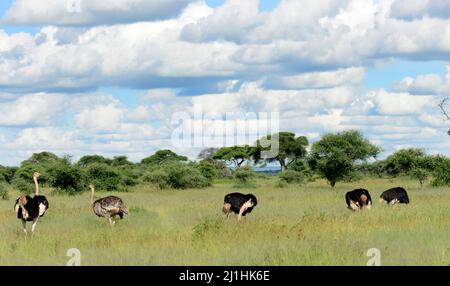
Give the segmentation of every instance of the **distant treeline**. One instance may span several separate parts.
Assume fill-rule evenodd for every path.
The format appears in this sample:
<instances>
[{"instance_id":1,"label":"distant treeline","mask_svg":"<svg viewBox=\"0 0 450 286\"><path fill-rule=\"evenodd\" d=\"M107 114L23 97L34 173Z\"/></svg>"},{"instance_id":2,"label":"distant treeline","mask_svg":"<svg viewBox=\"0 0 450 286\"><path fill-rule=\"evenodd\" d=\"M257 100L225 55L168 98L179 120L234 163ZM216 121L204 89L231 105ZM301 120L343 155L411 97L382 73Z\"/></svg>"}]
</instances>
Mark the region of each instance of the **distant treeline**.
<instances>
[{"instance_id":1,"label":"distant treeline","mask_svg":"<svg viewBox=\"0 0 450 286\"><path fill-rule=\"evenodd\" d=\"M382 149L368 141L357 131L350 130L344 132L327 134L308 148L309 143L305 136L297 136L293 133L283 132L262 138L253 146L236 146L220 148L206 148L199 155L197 161L189 161L187 157L177 154L170 150L161 150L137 163L130 162L126 156L117 156L111 159L98 155L88 155L75 162L68 156L61 157L49 152L36 153L21 163L20 167L0 167L0 197L7 198L7 188L14 188L25 193L33 192L31 176L36 171L41 173L40 183L57 191L73 194L87 190L88 184L94 184L98 190L111 191L127 191L130 187L142 184L151 184L160 189L173 188L177 189L202 188L209 186L217 179L233 179L236 187L251 186L255 177L263 177L267 174L256 174L251 166L262 167L266 164L276 162L280 165L279 180L280 187L292 183L301 183L321 178L326 179L333 188L338 181L355 181L367 176L386 177L411 176L421 184L428 182L433 186L450 186L450 158L442 155L428 155L422 149L406 149L398 150L384 160L375 160ZM262 140L275 139L280 143L277 155L271 158L265 158L261 155L271 147L261 147Z\"/></svg>"}]
</instances>

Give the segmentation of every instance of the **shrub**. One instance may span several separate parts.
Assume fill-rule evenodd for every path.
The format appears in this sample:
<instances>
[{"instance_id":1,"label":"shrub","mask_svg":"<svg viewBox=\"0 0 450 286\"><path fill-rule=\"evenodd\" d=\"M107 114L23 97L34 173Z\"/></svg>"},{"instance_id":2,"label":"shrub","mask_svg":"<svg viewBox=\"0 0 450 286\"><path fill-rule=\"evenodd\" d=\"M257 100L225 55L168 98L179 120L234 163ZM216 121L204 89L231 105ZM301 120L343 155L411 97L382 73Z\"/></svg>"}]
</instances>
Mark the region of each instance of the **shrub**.
<instances>
[{"instance_id":1,"label":"shrub","mask_svg":"<svg viewBox=\"0 0 450 286\"><path fill-rule=\"evenodd\" d=\"M77 164L81 167L85 168L93 164L103 164L110 165L112 162L112 160L104 157L100 155L88 155L81 157Z\"/></svg>"},{"instance_id":2,"label":"shrub","mask_svg":"<svg viewBox=\"0 0 450 286\"><path fill-rule=\"evenodd\" d=\"M139 182L139 176L140 178L139 172L135 166L129 165L131 166L125 166L117 167L116 169L119 173L121 177L121 181L123 185L128 186L135 186L140 183Z\"/></svg>"},{"instance_id":3,"label":"shrub","mask_svg":"<svg viewBox=\"0 0 450 286\"><path fill-rule=\"evenodd\" d=\"M216 173L216 178L220 179L231 178L232 176L232 174L230 170L227 166L225 162L221 161L213 160L206 161L213 165L214 168Z\"/></svg>"},{"instance_id":4,"label":"shrub","mask_svg":"<svg viewBox=\"0 0 450 286\"><path fill-rule=\"evenodd\" d=\"M165 189L170 187L169 176L166 171L162 170L155 170L148 173L143 177L143 181L146 182L151 183L155 185L160 189Z\"/></svg>"},{"instance_id":5,"label":"shrub","mask_svg":"<svg viewBox=\"0 0 450 286\"><path fill-rule=\"evenodd\" d=\"M429 176L429 172L426 170L422 168L414 168L410 173L411 178L418 180L420 184L421 188L423 188L424 181L425 182L428 178Z\"/></svg>"},{"instance_id":6,"label":"shrub","mask_svg":"<svg viewBox=\"0 0 450 286\"><path fill-rule=\"evenodd\" d=\"M197 166L203 176L209 180L212 180L218 177L218 173L214 165L209 161L203 160L205 161L201 161Z\"/></svg>"},{"instance_id":7,"label":"shrub","mask_svg":"<svg viewBox=\"0 0 450 286\"><path fill-rule=\"evenodd\" d=\"M114 168L108 165L101 163L94 163L89 165L86 170L87 174L87 178L91 184L92 182L98 190L113 191L123 190L124 188L122 182L120 173Z\"/></svg>"},{"instance_id":8,"label":"shrub","mask_svg":"<svg viewBox=\"0 0 450 286\"><path fill-rule=\"evenodd\" d=\"M279 180L289 184L292 183L300 183L304 182L305 176L300 172L292 170L287 170L279 174Z\"/></svg>"},{"instance_id":9,"label":"shrub","mask_svg":"<svg viewBox=\"0 0 450 286\"><path fill-rule=\"evenodd\" d=\"M9 197L8 193L8 189L6 185L7 184L1 183L0 184L0 199L3 200L7 200Z\"/></svg>"},{"instance_id":10,"label":"shrub","mask_svg":"<svg viewBox=\"0 0 450 286\"><path fill-rule=\"evenodd\" d=\"M13 186L23 193L28 194L33 193L34 191L33 173L37 171L41 173L41 177L39 179L40 183L46 182L48 176L45 171L41 168L42 169L36 169L36 167L29 163L25 163L16 171L14 177L12 181Z\"/></svg>"},{"instance_id":11,"label":"shrub","mask_svg":"<svg viewBox=\"0 0 450 286\"><path fill-rule=\"evenodd\" d=\"M273 175L271 173L261 172L255 172L255 178L263 180L270 180Z\"/></svg>"},{"instance_id":12,"label":"shrub","mask_svg":"<svg viewBox=\"0 0 450 286\"><path fill-rule=\"evenodd\" d=\"M248 166L244 166L235 170L234 175L234 177L238 183L240 183L244 184L249 183L251 179L255 177L255 173L252 168L253 167Z\"/></svg>"},{"instance_id":13,"label":"shrub","mask_svg":"<svg viewBox=\"0 0 450 286\"><path fill-rule=\"evenodd\" d=\"M433 173L433 179L431 183L431 185L436 187L441 186L450 186L450 159L443 156L435 156L433 159L433 166L434 164Z\"/></svg>"},{"instance_id":14,"label":"shrub","mask_svg":"<svg viewBox=\"0 0 450 286\"><path fill-rule=\"evenodd\" d=\"M51 186L58 190L66 192L70 194L78 193L87 190L87 178L85 172L79 167L64 163L60 163L55 165L48 170L49 176L49 182Z\"/></svg>"},{"instance_id":15,"label":"shrub","mask_svg":"<svg viewBox=\"0 0 450 286\"><path fill-rule=\"evenodd\" d=\"M288 186L288 182L287 184L286 181L280 179L276 181L275 187L280 188L284 188Z\"/></svg>"},{"instance_id":16,"label":"shrub","mask_svg":"<svg viewBox=\"0 0 450 286\"><path fill-rule=\"evenodd\" d=\"M253 181L253 180L256 176L256 174L250 166L246 166L236 169L233 174L235 182L234 187L237 188L252 188L256 187L256 186Z\"/></svg>"},{"instance_id":17,"label":"shrub","mask_svg":"<svg viewBox=\"0 0 450 286\"><path fill-rule=\"evenodd\" d=\"M421 166L426 158L425 150L419 149L410 148L408 149L402 149L397 151L388 157L385 161L385 171L390 175L395 177L401 175L405 175L409 174L412 170Z\"/></svg>"},{"instance_id":18,"label":"shrub","mask_svg":"<svg viewBox=\"0 0 450 286\"><path fill-rule=\"evenodd\" d=\"M9 184L11 184L14 177L15 173L19 168L15 167L6 167L0 166L0 182L3 181L4 181Z\"/></svg>"},{"instance_id":19,"label":"shrub","mask_svg":"<svg viewBox=\"0 0 450 286\"><path fill-rule=\"evenodd\" d=\"M354 182L362 180L364 178L364 174L360 171L352 171L350 172L344 176L342 180L345 182Z\"/></svg>"},{"instance_id":20,"label":"shrub","mask_svg":"<svg viewBox=\"0 0 450 286\"><path fill-rule=\"evenodd\" d=\"M218 235L223 227L223 220L217 218L213 219L209 218L205 218L193 227L193 238L196 239L202 239L209 235Z\"/></svg>"},{"instance_id":21,"label":"shrub","mask_svg":"<svg viewBox=\"0 0 450 286\"><path fill-rule=\"evenodd\" d=\"M164 168L168 174L169 180L171 187L176 189L197 188L203 188L211 185L211 180L209 180L205 177L202 174L198 169L192 166L186 165L182 163L172 163L164 166Z\"/></svg>"},{"instance_id":22,"label":"shrub","mask_svg":"<svg viewBox=\"0 0 450 286\"><path fill-rule=\"evenodd\" d=\"M305 160L299 160L295 162L289 167L289 170L296 171L302 173L303 178L309 177L313 176L314 172L311 169L308 164Z\"/></svg>"},{"instance_id":23,"label":"shrub","mask_svg":"<svg viewBox=\"0 0 450 286\"><path fill-rule=\"evenodd\" d=\"M174 162L162 165L162 167L158 169L154 169L145 175L143 179L145 182L149 182L156 185L161 189L170 188L178 189L197 188L203 188L211 185L212 179L205 177L196 165L190 164L186 164Z\"/></svg>"}]
</instances>

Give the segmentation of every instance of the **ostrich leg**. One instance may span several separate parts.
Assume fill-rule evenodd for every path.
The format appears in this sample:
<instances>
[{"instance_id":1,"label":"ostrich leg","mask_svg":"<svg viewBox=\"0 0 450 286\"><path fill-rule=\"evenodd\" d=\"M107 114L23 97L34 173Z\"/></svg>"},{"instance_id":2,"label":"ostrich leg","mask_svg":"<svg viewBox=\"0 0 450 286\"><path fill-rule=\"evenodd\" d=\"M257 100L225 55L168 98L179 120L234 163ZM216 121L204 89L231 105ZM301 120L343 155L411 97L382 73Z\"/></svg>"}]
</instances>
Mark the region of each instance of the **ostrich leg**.
<instances>
[{"instance_id":1,"label":"ostrich leg","mask_svg":"<svg viewBox=\"0 0 450 286\"><path fill-rule=\"evenodd\" d=\"M36 233L35 232L36 227L38 220L38 218L37 218L33 220L32 229L32 234Z\"/></svg>"},{"instance_id":2,"label":"ostrich leg","mask_svg":"<svg viewBox=\"0 0 450 286\"><path fill-rule=\"evenodd\" d=\"M115 224L115 222L112 217L109 217L108 219L111 226L114 226Z\"/></svg>"},{"instance_id":3,"label":"ostrich leg","mask_svg":"<svg viewBox=\"0 0 450 286\"><path fill-rule=\"evenodd\" d=\"M26 222L25 220L22 220L23 231L25 235L27 235Z\"/></svg>"}]
</instances>

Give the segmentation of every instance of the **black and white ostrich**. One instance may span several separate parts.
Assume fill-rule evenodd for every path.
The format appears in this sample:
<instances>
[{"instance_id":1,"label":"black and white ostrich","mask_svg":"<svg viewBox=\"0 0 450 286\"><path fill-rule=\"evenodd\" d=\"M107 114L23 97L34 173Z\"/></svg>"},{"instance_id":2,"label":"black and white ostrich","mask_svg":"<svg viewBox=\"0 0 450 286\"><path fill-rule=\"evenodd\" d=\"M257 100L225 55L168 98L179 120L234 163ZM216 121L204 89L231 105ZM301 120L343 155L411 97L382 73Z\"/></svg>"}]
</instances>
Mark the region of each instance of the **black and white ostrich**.
<instances>
[{"instance_id":1,"label":"black and white ostrich","mask_svg":"<svg viewBox=\"0 0 450 286\"><path fill-rule=\"evenodd\" d=\"M35 194L33 198L27 195L21 195L16 201L14 208L18 219L22 220L23 230L27 235L26 222L32 222L32 233L35 233L36 226L38 219L44 215L49 206L48 199L47 201L46 197L39 194L39 188L38 179L40 175L37 171L33 174L33 178L35 186Z\"/></svg>"},{"instance_id":2,"label":"black and white ostrich","mask_svg":"<svg viewBox=\"0 0 450 286\"><path fill-rule=\"evenodd\" d=\"M116 224L114 218L118 215L123 220L124 215L129 213L127 206L124 203L121 198L114 196L110 196L98 199L94 201L95 188L92 184L88 186L91 190L91 201L92 207L94 212L97 216L107 218L110 224L112 225Z\"/></svg>"},{"instance_id":3,"label":"black and white ostrich","mask_svg":"<svg viewBox=\"0 0 450 286\"><path fill-rule=\"evenodd\" d=\"M251 212L256 205L257 205L257 201L256 197L252 194L233 193L227 194L224 198L223 212L226 214L227 219L229 219L232 212L238 215L238 221L240 221L242 217Z\"/></svg>"}]
</instances>

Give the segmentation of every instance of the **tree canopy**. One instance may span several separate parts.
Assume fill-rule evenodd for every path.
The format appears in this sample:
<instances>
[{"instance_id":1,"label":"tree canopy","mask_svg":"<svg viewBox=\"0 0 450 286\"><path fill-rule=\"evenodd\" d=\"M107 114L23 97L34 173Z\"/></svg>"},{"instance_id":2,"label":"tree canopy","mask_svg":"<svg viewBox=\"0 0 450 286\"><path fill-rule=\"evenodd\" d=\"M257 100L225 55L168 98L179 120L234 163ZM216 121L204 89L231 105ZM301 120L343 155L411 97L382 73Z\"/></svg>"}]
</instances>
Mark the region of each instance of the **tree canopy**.
<instances>
[{"instance_id":1,"label":"tree canopy","mask_svg":"<svg viewBox=\"0 0 450 286\"><path fill-rule=\"evenodd\" d=\"M252 152L252 156L257 164L259 162L262 160L270 162L278 162L280 166L282 172L289 168L293 164L299 160L305 158L307 154L307 149L306 149L309 144L308 139L304 136L300 136L296 137L295 133L287 132L281 132L276 134L267 136L260 139L256 142L256 146ZM271 142L273 140L277 140L278 144L278 150L275 151L276 155L271 158L263 158L262 152L272 149L277 146L269 145L271 146L263 146L263 141L267 142Z\"/></svg>"},{"instance_id":2,"label":"tree canopy","mask_svg":"<svg viewBox=\"0 0 450 286\"><path fill-rule=\"evenodd\" d=\"M105 164L110 165L111 163L111 159L106 158L100 155L85 155L87 156L83 156L78 162L78 165L81 167L87 167L92 164Z\"/></svg>"},{"instance_id":3,"label":"tree canopy","mask_svg":"<svg viewBox=\"0 0 450 286\"><path fill-rule=\"evenodd\" d=\"M179 155L172 151L167 149L163 150L159 150L154 154L142 160L141 163L147 165L160 165L167 162L180 161L188 161L188 158L184 156Z\"/></svg>"},{"instance_id":4,"label":"tree canopy","mask_svg":"<svg viewBox=\"0 0 450 286\"><path fill-rule=\"evenodd\" d=\"M365 139L359 131L352 130L335 134L327 134L320 140L316 142L312 145L311 153L309 159L311 167L328 180L328 181L333 188L338 180L342 180L352 172L356 163L359 161L363 162L372 157L376 157L381 151L379 147L369 142L369 140Z\"/></svg>"},{"instance_id":5,"label":"tree canopy","mask_svg":"<svg viewBox=\"0 0 450 286\"><path fill-rule=\"evenodd\" d=\"M407 174L416 169L421 168L425 168L427 156L424 150L420 149L408 148L410 149L402 149L395 152L391 155L386 158L385 163L385 171L388 175L397 176L401 174Z\"/></svg>"},{"instance_id":6,"label":"tree canopy","mask_svg":"<svg viewBox=\"0 0 450 286\"><path fill-rule=\"evenodd\" d=\"M247 145L243 146L239 146L225 147L219 149L213 156L213 158L217 160L221 160L232 163L234 164L236 168L239 168L245 161L250 159L250 147Z\"/></svg>"}]
</instances>

